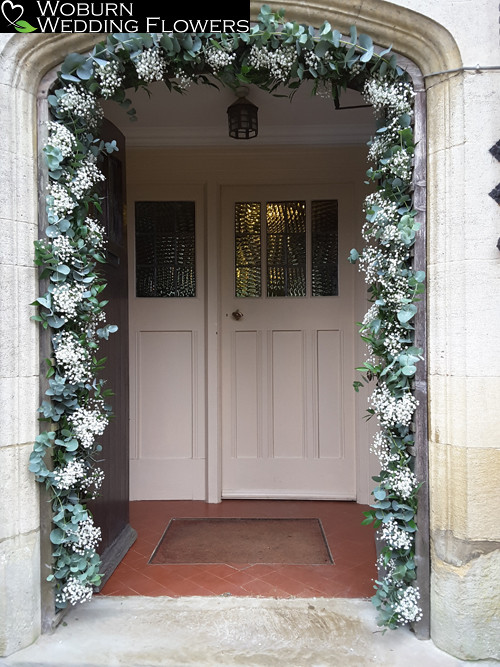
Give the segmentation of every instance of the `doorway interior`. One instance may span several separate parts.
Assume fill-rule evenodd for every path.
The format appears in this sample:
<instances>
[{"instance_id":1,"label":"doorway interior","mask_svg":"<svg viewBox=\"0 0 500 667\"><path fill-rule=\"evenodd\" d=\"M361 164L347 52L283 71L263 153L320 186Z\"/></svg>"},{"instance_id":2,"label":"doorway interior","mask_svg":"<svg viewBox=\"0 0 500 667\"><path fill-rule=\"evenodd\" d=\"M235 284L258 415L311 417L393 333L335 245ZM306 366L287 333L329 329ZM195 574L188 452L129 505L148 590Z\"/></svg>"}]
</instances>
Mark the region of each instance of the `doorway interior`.
<instances>
[{"instance_id":1,"label":"doorway interior","mask_svg":"<svg viewBox=\"0 0 500 667\"><path fill-rule=\"evenodd\" d=\"M232 100L230 91L215 91L205 85L182 96L154 87L152 99L140 94L133 101L140 119L133 125L109 104L105 115L123 131L127 142L127 202L129 264L131 500L206 500L219 503L222 498L340 499L368 502L371 476L369 453L371 426L362 419L366 405L352 390L354 367L363 353L355 324L366 310L366 286L345 259L360 238L367 142L374 129L373 112L365 107L336 112L331 101L312 96L305 83L291 101L256 90L249 94L259 107L260 136L248 142L228 138L225 110ZM321 293L313 262L328 247L334 266L325 280L331 292ZM241 233L249 226L257 201L259 232ZM348 90L349 106L364 105L360 94ZM258 270L258 294L247 290ZM161 220L170 215L172 230L166 231ZM321 225L331 229L322 237ZM232 313L244 313L238 321Z\"/></svg>"}]
</instances>

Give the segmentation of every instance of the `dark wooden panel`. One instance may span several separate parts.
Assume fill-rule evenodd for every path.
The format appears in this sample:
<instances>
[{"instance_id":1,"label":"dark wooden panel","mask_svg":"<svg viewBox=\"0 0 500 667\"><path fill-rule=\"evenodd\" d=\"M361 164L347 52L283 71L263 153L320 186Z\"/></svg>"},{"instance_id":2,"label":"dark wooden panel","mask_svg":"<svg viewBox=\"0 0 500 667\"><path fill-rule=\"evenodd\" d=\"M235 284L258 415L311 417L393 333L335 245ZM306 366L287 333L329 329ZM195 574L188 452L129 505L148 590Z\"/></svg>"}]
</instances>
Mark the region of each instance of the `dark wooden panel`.
<instances>
[{"instance_id":1,"label":"dark wooden panel","mask_svg":"<svg viewBox=\"0 0 500 667\"><path fill-rule=\"evenodd\" d=\"M128 365L128 292L127 241L125 211L125 141L118 129L106 122L102 136L106 140L116 139L120 150L107 157L102 168L106 176L106 182L102 195L103 219L107 232L107 264L101 268L108 284L102 296L109 301L106 307L106 324L118 324L118 331L110 335L109 341L102 340L99 356L107 358L104 375L108 386L115 394L106 401L112 406L114 416L100 441L103 447L101 465L105 475L100 497L90 505L96 524L101 527L102 541L99 551L104 556L109 556L109 550L119 543L122 558L128 547L123 551L123 534L132 535L129 525L129 388ZM120 558L103 557L103 570L106 579L118 563Z\"/></svg>"}]
</instances>

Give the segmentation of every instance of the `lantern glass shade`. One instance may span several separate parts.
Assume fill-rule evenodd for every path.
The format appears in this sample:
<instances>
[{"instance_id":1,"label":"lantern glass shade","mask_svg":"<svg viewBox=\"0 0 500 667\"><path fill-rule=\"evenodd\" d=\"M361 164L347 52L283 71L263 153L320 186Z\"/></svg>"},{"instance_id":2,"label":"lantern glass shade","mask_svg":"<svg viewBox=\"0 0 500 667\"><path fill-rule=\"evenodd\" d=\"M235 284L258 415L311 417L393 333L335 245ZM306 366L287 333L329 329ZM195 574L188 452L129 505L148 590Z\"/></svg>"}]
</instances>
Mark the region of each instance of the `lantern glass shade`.
<instances>
[{"instance_id":1,"label":"lantern glass shade","mask_svg":"<svg viewBox=\"0 0 500 667\"><path fill-rule=\"evenodd\" d=\"M244 97L240 97L227 108L229 131L229 136L238 139L250 139L256 137L258 133L258 107Z\"/></svg>"}]
</instances>

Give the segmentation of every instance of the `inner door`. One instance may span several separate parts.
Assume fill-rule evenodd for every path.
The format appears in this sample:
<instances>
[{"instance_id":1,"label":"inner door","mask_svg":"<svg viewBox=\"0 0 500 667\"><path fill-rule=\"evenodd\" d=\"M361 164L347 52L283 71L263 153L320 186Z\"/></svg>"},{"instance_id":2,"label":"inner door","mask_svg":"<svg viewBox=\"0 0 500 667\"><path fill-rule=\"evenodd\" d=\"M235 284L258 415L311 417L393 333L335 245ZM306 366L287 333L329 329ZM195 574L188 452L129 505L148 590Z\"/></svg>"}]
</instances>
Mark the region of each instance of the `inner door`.
<instances>
[{"instance_id":1,"label":"inner door","mask_svg":"<svg viewBox=\"0 0 500 667\"><path fill-rule=\"evenodd\" d=\"M222 497L312 498L356 499L353 403L353 271L345 271L346 259L352 246L353 210L349 187L318 186L222 188L221 322L222 444Z\"/></svg>"},{"instance_id":2,"label":"inner door","mask_svg":"<svg viewBox=\"0 0 500 667\"><path fill-rule=\"evenodd\" d=\"M131 264L129 298L131 402L131 499L205 499L205 305L204 264L205 220L203 190L200 186L170 186L154 184L129 187L130 252Z\"/></svg>"}]
</instances>

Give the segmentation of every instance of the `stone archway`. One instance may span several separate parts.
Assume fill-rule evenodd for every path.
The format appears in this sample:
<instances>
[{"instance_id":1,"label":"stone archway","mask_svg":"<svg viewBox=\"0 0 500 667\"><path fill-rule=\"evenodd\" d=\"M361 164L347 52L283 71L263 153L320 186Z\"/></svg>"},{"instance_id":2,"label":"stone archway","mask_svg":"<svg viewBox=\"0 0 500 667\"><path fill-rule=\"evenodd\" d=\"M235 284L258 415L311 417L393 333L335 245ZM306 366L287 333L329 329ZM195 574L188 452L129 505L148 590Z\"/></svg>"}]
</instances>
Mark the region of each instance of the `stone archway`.
<instances>
[{"instance_id":1,"label":"stone archway","mask_svg":"<svg viewBox=\"0 0 500 667\"><path fill-rule=\"evenodd\" d=\"M10 297L26 315L26 319L11 314L10 327L5 338L9 352L13 353L14 339L23 341L27 362L24 368L12 368L12 382L4 384L10 412L21 426L11 429L8 442L11 456L10 469L14 478L25 484L33 504L19 503L17 485L12 488L10 501L23 508L11 521L10 532L5 543L8 559L17 561L19 575L7 584L4 598L10 605L9 617L16 620L16 627L7 625L2 644L4 653L10 653L36 638L40 627L40 612L38 546L40 537L37 510L37 492L31 480L24 471L28 453L36 433L37 379L37 335L29 321L29 314L25 304L33 301L36 294L36 273L27 259L32 242L37 235L36 216L37 203L36 152L31 131L26 136L22 128L36 128L36 100L38 84L44 73L63 59L67 52L87 49L96 39L93 35L9 36L4 42L3 52L5 67L2 84L7 92L4 134L12 141L5 150L10 159L3 161L11 166L5 176L6 190L10 195L5 215L26 249L23 259L19 263L5 262L12 276ZM417 62L424 74L443 69L450 69L460 64L460 58L449 33L432 21L391 5L380 7L380 3L373 2L354 7L343 1L334 8L327 6L315 7L314 11L301 5L290 3L285 7L290 18L314 24L327 18L344 30L353 22L372 35L378 43L392 42L396 51L403 53ZM17 399L21 387L26 387L33 397L32 404L24 403L22 414ZM434 88L434 101L446 101L449 85ZM439 138L432 122L429 127L430 145ZM24 197L16 199L14 193L21 191ZM392 16L394 24L389 23L388 16ZM416 36L415 25L421 26ZM26 141L18 141L24 134Z\"/></svg>"}]
</instances>

